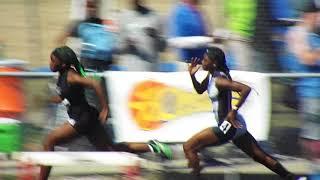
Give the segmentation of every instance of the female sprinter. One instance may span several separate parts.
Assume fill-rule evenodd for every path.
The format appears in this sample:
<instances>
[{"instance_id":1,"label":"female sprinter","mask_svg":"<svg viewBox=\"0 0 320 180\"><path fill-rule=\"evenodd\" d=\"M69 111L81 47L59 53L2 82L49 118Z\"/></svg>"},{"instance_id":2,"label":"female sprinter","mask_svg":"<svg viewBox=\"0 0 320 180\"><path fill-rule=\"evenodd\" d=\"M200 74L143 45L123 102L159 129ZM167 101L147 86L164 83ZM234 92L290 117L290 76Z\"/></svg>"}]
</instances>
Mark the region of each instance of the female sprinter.
<instances>
[{"instance_id":1,"label":"female sprinter","mask_svg":"<svg viewBox=\"0 0 320 180\"><path fill-rule=\"evenodd\" d=\"M121 143L117 144L113 143L106 133L103 125L106 121L108 111L105 99L105 96L99 83L93 80L84 77L84 71L75 54L68 46L63 46L55 49L51 54L50 69L54 72L58 72L59 74L57 85L60 91L59 96L52 97L51 101L55 103L60 103L65 99L69 102L68 111L69 118L67 123L64 124L51 132L44 141L44 151L54 151L54 146L66 142L79 135L83 135L87 137L90 142L95 146L98 151L123 151L135 153L142 153L151 151L157 153L166 158L171 159L172 157L172 152L168 146L155 140L151 141L147 144L137 143ZM88 87L94 89L99 99L102 108L101 112L99 112L88 104L85 97L84 92L84 87ZM42 166L40 172L40 179L45 180L48 178L51 168L47 166Z\"/></svg>"},{"instance_id":2,"label":"female sprinter","mask_svg":"<svg viewBox=\"0 0 320 180\"><path fill-rule=\"evenodd\" d=\"M203 92L207 91L212 103L217 107L217 111L213 111L218 122L218 127L211 127L203 130L196 134L183 145L185 155L188 160L188 166L192 168L194 175L199 175L201 170L197 153L203 148L210 146L219 145L232 140L235 145L256 161L262 164L283 178L288 179L293 179L293 175L289 172L276 160L262 150L253 136L247 131L245 122L241 116L237 112L246 99L250 92L250 87L238 82L232 80L226 62L224 52L220 49L216 47L209 47L206 52L202 61L203 70L208 71L208 74L204 80L200 83L195 79L195 73L201 68L196 64L200 61L197 59L192 59L192 62L189 66L189 71L193 85L198 94L202 94ZM239 92L240 98L239 103L234 106L231 105L231 91Z\"/></svg>"}]
</instances>

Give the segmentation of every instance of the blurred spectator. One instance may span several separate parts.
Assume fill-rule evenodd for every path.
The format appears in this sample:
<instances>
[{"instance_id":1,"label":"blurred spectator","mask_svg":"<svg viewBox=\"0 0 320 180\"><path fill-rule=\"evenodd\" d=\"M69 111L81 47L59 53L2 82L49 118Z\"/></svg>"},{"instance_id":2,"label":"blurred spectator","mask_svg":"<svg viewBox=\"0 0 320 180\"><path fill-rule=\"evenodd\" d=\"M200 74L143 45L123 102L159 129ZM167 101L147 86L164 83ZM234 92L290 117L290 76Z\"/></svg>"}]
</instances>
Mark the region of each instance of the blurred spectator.
<instances>
[{"instance_id":1,"label":"blurred spectator","mask_svg":"<svg viewBox=\"0 0 320 180\"><path fill-rule=\"evenodd\" d=\"M255 70L255 61L253 58L254 51L252 45L252 38L254 34L257 9L257 0L225 0L225 11L227 19L226 24L227 28L231 31L230 39L227 43L227 48L235 60L235 69L240 70L244 70L251 71Z\"/></svg>"},{"instance_id":2,"label":"blurred spectator","mask_svg":"<svg viewBox=\"0 0 320 180\"><path fill-rule=\"evenodd\" d=\"M284 16L284 15L289 7L285 6L286 4L285 0L281 1L281 3L275 0L225 0L225 10L227 18L227 27L230 32L230 37L227 43L227 47L232 57L234 57L234 68L239 70L263 72L278 71L280 68L278 58L279 51L275 48L276 44L274 40L276 28L283 25L276 19L280 16ZM280 14L275 7L281 7L282 12Z\"/></svg>"},{"instance_id":3,"label":"blurred spectator","mask_svg":"<svg viewBox=\"0 0 320 180\"><path fill-rule=\"evenodd\" d=\"M274 45L274 51L276 52L277 64L279 67L279 71L284 72L289 72L292 71L288 68L290 63L290 59L287 55L285 38L288 30L291 26L296 25L294 24L300 20L297 18L298 14L297 7L293 6L296 5L290 0L271 0L271 9L274 27L273 25L272 30L273 35L272 42ZM282 99L282 102L288 107L292 108L296 110L298 109L298 100L295 87L296 87L295 80L291 78L281 78L281 84L285 84L285 88L283 94L285 94Z\"/></svg>"},{"instance_id":4,"label":"blurred spectator","mask_svg":"<svg viewBox=\"0 0 320 180\"><path fill-rule=\"evenodd\" d=\"M198 6L199 6L199 0L181 0L174 8L171 14L170 19L170 25L169 30L170 36L175 37L198 36L207 36L208 34L207 30L208 30L203 14ZM192 57L203 59L203 57L206 47L201 48L191 49L179 49L179 59L186 62L190 61Z\"/></svg>"},{"instance_id":5,"label":"blurred spectator","mask_svg":"<svg viewBox=\"0 0 320 180\"><path fill-rule=\"evenodd\" d=\"M119 20L119 26L120 30L119 35L120 37L119 50L122 55L120 56L119 63L120 65L124 65L127 70L150 71L157 70L157 65L159 58L159 52L163 50L165 46L165 42L161 36L162 32L162 25L160 18L155 11L148 8L143 0L129 0L131 9L125 10L121 13Z\"/></svg>"},{"instance_id":6,"label":"blurred spectator","mask_svg":"<svg viewBox=\"0 0 320 180\"><path fill-rule=\"evenodd\" d=\"M302 21L290 29L287 36L288 48L291 58L291 69L298 72L315 73L320 73L320 36L314 33L315 30L318 24L319 10L315 3L308 3L302 15ZM304 148L309 158L319 163L320 157L320 92L320 77L316 78L300 78L297 82L297 91L300 103L299 106L302 120L301 141Z\"/></svg>"},{"instance_id":7,"label":"blurred spectator","mask_svg":"<svg viewBox=\"0 0 320 180\"><path fill-rule=\"evenodd\" d=\"M257 12L254 27L255 27L253 37L252 39L253 43L253 47L254 51L253 58L255 65L253 70L260 72L265 72L280 71L279 58L279 52L276 48L276 44L274 40L275 34L274 30L282 26L282 24L276 18L281 14L275 14L275 5L282 6L282 16L289 8L288 6L284 7L285 0L281 0L282 4L279 3L275 4L275 2L270 0L257 0L257 8L256 6Z\"/></svg>"},{"instance_id":8,"label":"blurred spectator","mask_svg":"<svg viewBox=\"0 0 320 180\"><path fill-rule=\"evenodd\" d=\"M80 60L82 64L86 69L90 69L96 71L100 71L109 70L112 63L112 56L113 50L115 46L115 38L113 34L107 31L105 26L103 24L103 20L99 16L98 10L100 5L100 0L86 0L86 16L85 20L75 22L69 27L67 31L58 38L58 43L64 44L69 36L80 38L83 41L80 56Z\"/></svg>"},{"instance_id":9,"label":"blurred spectator","mask_svg":"<svg viewBox=\"0 0 320 180\"><path fill-rule=\"evenodd\" d=\"M289 71L288 66L288 60L286 50L286 41L284 40L287 33L288 28L291 26L295 25L295 23L300 19L297 19L297 14L296 8L293 3L288 0L284 0L280 1L276 0L272 0L271 2L271 6L272 16L275 21L275 25L272 29L273 34L273 38L274 48L277 54L277 57L279 68L282 72L286 72ZM288 92L292 91L288 88Z\"/></svg>"}]
</instances>

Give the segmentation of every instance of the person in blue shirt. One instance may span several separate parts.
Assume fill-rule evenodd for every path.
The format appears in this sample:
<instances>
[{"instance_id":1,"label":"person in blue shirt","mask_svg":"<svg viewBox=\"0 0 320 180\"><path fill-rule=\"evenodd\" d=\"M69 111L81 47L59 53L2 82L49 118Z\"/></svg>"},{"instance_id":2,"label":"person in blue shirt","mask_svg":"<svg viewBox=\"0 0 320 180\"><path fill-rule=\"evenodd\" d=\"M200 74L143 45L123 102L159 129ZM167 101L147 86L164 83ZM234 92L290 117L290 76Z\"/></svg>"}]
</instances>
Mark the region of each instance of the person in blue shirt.
<instances>
[{"instance_id":1,"label":"person in blue shirt","mask_svg":"<svg viewBox=\"0 0 320 180\"><path fill-rule=\"evenodd\" d=\"M103 20L99 16L99 8L101 4L101 0L86 0L86 19L72 23L64 33L59 36L57 40L59 44L64 44L69 36L79 38L83 41L80 56L80 60L84 67L91 70L101 72L106 70L110 70L112 63L112 55L116 45L116 38L114 34L106 30L106 26L103 24Z\"/></svg>"},{"instance_id":2,"label":"person in blue shirt","mask_svg":"<svg viewBox=\"0 0 320 180\"><path fill-rule=\"evenodd\" d=\"M174 9L170 17L170 25L169 30L170 36L175 37L198 36L206 36L207 34L206 22L205 21L202 13L198 7L199 1L197 0L184 0L179 2ZM203 55L206 51L206 47L202 47L194 49L179 49L179 59L188 62L192 58L198 58L203 59Z\"/></svg>"},{"instance_id":3,"label":"person in blue shirt","mask_svg":"<svg viewBox=\"0 0 320 180\"><path fill-rule=\"evenodd\" d=\"M315 3L311 3L306 6L302 15L302 21L288 31L287 38L288 50L291 62L290 67L292 71L303 73L320 73L320 36L313 32L316 30L318 23L318 15L320 10ZM299 102L299 110L302 120L300 138L305 151L308 156L307 157L315 162L319 162L320 156L320 84L320 77L301 77L296 82L296 89Z\"/></svg>"}]
</instances>

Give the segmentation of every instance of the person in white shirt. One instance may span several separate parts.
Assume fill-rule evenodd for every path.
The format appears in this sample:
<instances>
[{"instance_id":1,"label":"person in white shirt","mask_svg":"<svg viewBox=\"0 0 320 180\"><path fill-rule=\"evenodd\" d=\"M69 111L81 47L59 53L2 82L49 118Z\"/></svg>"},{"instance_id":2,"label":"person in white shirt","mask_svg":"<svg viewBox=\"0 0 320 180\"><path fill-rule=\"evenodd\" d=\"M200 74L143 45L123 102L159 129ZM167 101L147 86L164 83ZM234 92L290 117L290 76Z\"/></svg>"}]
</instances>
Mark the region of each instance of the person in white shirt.
<instances>
[{"instance_id":1,"label":"person in white shirt","mask_svg":"<svg viewBox=\"0 0 320 180\"><path fill-rule=\"evenodd\" d=\"M157 15L155 11L152 10L145 6L143 0L130 0L132 9L128 10L124 10L121 14L119 20L119 48L120 54L125 54L120 60L120 65L122 61L122 64L126 66L127 70L139 70L144 71L155 70L158 59L159 52L165 48L163 46L164 42L161 37L161 21L160 16Z\"/></svg>"}]
</instances>

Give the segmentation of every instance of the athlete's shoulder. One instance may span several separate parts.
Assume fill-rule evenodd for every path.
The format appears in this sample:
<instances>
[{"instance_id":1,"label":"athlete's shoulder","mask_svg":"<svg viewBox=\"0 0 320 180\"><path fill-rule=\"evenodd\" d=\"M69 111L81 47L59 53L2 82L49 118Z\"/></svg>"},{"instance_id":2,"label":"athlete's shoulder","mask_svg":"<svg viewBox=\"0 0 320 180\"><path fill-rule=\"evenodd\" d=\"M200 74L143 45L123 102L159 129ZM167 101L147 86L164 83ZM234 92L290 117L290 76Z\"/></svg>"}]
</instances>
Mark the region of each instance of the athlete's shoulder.
<instances>
[{"instance_id":1,"label":"athlete's shoulder","mask_svg":"<svg viewBox=\"0 0 320 180\"><path fill-rule=\"evenodd\" d=\"M75 69L71 68L67 70L67 80L70 84L70 82L74 82L74 81L79 79L79 77L82 77L80 75Z\"/></svg>"},{"instance_id":2,"label":"athlete's shoulder","mask_svg":"<svg viewBox=\"0 0 320 180\"><path fill-rule=\"evenodd\" d=\"M216 71L215 73L214 71L213 77L216 78L227 78L227 76L224 72L220 71Z\"/></svg>"}]
</instances>

